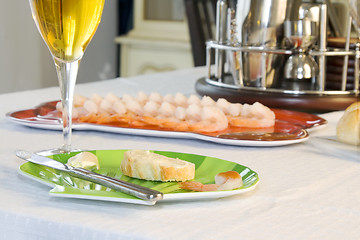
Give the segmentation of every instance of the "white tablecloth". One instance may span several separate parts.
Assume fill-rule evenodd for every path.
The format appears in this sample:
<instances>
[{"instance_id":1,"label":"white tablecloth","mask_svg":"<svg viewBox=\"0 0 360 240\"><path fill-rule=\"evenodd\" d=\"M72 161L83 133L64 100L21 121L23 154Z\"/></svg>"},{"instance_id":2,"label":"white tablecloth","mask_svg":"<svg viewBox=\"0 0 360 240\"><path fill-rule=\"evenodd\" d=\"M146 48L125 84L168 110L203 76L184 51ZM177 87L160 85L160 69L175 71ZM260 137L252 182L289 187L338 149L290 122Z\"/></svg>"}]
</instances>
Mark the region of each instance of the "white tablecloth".
<instances>
[{"instance_id":1,"label":"white tablecloth","mask_svg":"<svg viewBox=\"0 0 360 240\"><path fill-rule=\"evenodd\" d=\"M216 157L236 162L249 167L259 174L260 182L255 190L245 194L216 200L176 202L166 203L159 202L153 206L146 206L120 203L49 197L49 187L20 176L17 171L19 166L25 162L14 156L15 149L24 149L34 151L60 146L63 140L59 131L42 130L20 126L6 120L5 114L10 111L31 108L42 102L59 99L58 87L0 95L0 239L5 240L15 239L19 240L26 239L48 240L53 239L110 239L249 239L253 240L274 239L305 239L309 240L328 239L360 239L360 157L355 148L349 150L341 144L334 144L316 137L334 138L335 134L335 124L343 112L337 112L321 115L330 122L327 127L311 133L311 138L307 142L288 146L260 148L223 145L197 140L160 138L95 132L75 131L73 135L73 146L81 149L121 149L144 148L156 150L178 151ZM141 90L147 93L156 92L163 94L181 92L185 94L195 93L194 86L197 79L206 75L206 69L198 68L166 73L78 85L76 92L83 95L89 96L93 93L104 95L111 91L119 95L126 93L135 94Z\"/></svg>"}]
</instances>

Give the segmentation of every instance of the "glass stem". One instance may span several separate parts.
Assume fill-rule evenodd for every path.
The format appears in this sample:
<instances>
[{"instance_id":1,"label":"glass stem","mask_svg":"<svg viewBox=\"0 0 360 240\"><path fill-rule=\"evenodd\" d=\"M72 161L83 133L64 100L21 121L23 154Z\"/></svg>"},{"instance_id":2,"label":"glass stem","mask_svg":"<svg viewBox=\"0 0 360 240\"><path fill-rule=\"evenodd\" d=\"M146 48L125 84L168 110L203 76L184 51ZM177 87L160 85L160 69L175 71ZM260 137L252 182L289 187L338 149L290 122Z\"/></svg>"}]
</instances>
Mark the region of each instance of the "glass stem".
<instances>
[{"instance_id":1,"label":"glass stem","mask_svg":"<svg viewBox=\"0 0 360 240\"><path fill-rule=\"evenodd\" d=\"M62 108L63 109L62 113L63 135L64 141L62 149L65 152L70 152L71 150L72 123L72 113L74 94L76 80L78 72L78 68L80 63L80 59L76 61L72 62L64 62L54 58L60 89L61 90Z\"/></svg>"}]
</instances>

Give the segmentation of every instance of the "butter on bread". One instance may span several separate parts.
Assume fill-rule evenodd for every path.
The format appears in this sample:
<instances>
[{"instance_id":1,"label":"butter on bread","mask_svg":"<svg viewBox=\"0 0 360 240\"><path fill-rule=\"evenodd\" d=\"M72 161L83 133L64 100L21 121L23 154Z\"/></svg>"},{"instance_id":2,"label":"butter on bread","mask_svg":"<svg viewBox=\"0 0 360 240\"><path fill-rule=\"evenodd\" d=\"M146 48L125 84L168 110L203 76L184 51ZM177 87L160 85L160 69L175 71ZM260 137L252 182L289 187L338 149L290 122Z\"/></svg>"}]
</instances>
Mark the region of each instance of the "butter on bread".
<instances>
[{"instance_id":1,"label":"butter on bread","mask_svg":"<svg viewBox=\"0 0 360 240\"><path fill-rule=\"evenodd\" d=\"M145 179L145 180L162 181L166 182L169 181L180 181L180 182L194 179L195 173L195 164L176 158L171 158L158 154L145 150L129 150L124 153L124 158L121 163L120 168L124 175L136 178Z\"/></svg>"},{"instance_id":2,"label":"butter on bread","mask_svg":"<svg viewBox=\"0 0 360 240\"><path fill-rule=\"evenodd\" d=\"M74 156L68 159L68 160L67 164L73 167L83 168L91 171L96 169L98 170L100 169L99 162L97 156L90 152L81 152Z\"/></svg>"},{"instance_id":3,"label":"butter on bread","mask_svg":"<svg viewBox=\"0 0 360 240\"><path fill-rule=\"evenodd\" d=\"M336 133L338 141L354 145L360 145L360 102L356 102L352 104L345 110L345 111L343 115L338 122L336 130Z\"/></svg>"}]
</instances>

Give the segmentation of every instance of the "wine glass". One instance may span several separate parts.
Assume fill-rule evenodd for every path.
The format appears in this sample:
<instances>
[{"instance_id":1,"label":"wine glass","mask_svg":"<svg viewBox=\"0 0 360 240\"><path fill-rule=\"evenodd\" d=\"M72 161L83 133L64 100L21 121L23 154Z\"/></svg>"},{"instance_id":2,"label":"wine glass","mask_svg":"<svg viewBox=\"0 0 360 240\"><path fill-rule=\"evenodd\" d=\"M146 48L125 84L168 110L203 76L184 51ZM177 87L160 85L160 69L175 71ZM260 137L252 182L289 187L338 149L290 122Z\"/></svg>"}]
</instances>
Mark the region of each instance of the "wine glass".
<instances>
[{"instance_id":1,"label":"wine glass","mask_svg":"<svg viewBox=\"0 0 360 240\"><path fill-rule=\"evenodd\" d=\"M72 110L75 85L80 62L86 48L96 31L101 19L105 0L29 0L33 18L41 35L49 49L53 58L56 68L61 93L62 109L62 121L64 142L62 148L44 151L43 155L59 153L67 153L71 152L72 119Z\"/></svg>"}]
</instances>

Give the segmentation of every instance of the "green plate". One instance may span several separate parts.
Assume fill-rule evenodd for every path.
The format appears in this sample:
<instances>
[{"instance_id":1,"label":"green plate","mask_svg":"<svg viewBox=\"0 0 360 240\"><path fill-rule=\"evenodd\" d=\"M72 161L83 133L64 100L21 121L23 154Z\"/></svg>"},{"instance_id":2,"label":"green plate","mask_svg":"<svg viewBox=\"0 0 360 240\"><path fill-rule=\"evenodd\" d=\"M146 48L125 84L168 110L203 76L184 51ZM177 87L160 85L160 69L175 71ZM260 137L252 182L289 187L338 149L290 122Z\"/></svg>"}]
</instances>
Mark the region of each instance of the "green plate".
<instances>
[{"instance_id":1,"label":"green plate","mask_svg":"<svg viewBox=\"0 0 360 240\"><path fill-rule=\"evenodd\" d=\"M221 172L233 170L239 172L243 179L243 187L228 191L200 192L196 192L180 189L177 182L167 182L149 181L127 177L121 173L120 166L125 150L96 150L91 152L99 158L100 170L95 172L137 184L160 191L164 193L164 198L160 201L175 201L190 200L219 198L247 192L255 188L259 180L257 173L245 166L232 162L212 157L177 152L153 151L153 152L173 158L177 158L194 163L196 167L195 176L194 180L206 184L214 183L214 179L215 175ZM156 203L142 200L124 193L118 192L100 185L69 176L67 173L56 170L29 162L20 165L19 173L25 176L29 177L54 188L50 192L51 196L74 198L111 201L152 205ZM61 162L66 163L69 158L77 153L61 154L50 157Z\"/></svg>"}]
</instances>

